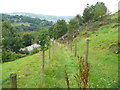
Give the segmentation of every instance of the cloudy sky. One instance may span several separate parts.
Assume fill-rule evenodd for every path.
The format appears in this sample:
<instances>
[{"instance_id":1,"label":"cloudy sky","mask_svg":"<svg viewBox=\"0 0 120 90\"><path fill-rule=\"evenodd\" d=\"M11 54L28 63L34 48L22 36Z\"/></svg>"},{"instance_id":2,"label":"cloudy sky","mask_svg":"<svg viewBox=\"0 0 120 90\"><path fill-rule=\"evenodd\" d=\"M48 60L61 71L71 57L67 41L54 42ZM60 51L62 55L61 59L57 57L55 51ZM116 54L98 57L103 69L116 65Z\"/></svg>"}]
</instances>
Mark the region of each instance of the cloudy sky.
<instances>
[{"instance_id":1,"label":"cloudy sky","mask_svg":"<svg viewBox=\"0 0 120 90\"><path fill-rule=\"evenodd\" d=\"M87 3L91 4L90 5L94 4L93 5L97 2L104 2L107 7L108 8L110 12L114 13L114 12L118 11L118 4L119 0L0 0L0 13L18 12L27 12L39 14L53 15L60 16L75 16L77 14L81 14L82 16L83 11L86 6Z\"/></svg>"}]
</instances>

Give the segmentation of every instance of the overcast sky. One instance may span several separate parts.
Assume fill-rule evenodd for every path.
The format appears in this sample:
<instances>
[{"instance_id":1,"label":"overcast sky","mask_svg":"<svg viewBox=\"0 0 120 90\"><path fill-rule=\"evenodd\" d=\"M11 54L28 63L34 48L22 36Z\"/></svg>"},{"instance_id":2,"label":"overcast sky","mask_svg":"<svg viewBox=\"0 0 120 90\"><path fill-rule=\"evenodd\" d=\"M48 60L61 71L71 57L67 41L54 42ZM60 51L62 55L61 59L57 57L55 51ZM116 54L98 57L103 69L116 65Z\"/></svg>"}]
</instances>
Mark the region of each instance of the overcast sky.
<instances>
[{"instance_id":1,"label":"overcast sky","mask_svg":"<svg viewBox=\"0 0 120 90\"><path fill-rule=\"evenodd\" d=\"M76 16L74 15L78 14L82 15L83 11L86 6L87 3L91 4L90 5L94 4L99 1L100 2L104 2L107 7L110 11L111 12L113 13L118 11L118 1L120 0L0 0L0 13L18 12L27 12L39 14L53 15L60 16Z\"/></svg>"}]
</instances>

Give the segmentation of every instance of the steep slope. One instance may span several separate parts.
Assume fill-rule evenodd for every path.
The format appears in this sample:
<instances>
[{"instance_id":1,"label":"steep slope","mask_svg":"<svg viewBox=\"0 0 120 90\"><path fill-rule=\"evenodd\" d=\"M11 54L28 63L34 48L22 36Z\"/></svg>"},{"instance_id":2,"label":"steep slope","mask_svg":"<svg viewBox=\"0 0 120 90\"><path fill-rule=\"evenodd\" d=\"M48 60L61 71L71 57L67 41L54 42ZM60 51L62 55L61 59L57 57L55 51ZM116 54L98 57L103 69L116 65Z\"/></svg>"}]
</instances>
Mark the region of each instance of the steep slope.
<instances>
[{"instance_id":1,"label":"steep slope","mask_svg":"<svg viewBox=\"0 0 120 90\"><path fill-rule=\"evenodd\" d=\"M18 87L21 88L67 88L67 86L65 80L65 72L63 71L67 70L69 76L70 84L71 88L78 88L77 83L73 75L78 72L78 59L74 55L75 50L74 49L75 42L77 39L77 56L81 56L85 57L86 45L86 39L89 39L89 53L88 60L90 64L89 81L89 88L116 88L118 84L118 55L120 54L118 50L120 46L119 47L120 43L118 41L118 32L119 32L118 28L120 25L120 23L116 22L111 22L97 27L97 30L89 30L80 31L80 34L75 37L77 38L73 38L71 42L62 44L56 42L54 47L55 49L55 53L53 53L53 45L51 48L51 60L48 59L48 51L46 51L45 68L45 73L44 78L41 74L41 61L42 63L41 56L41 52L37 54L23 58L20 59L12 62L4 63L2 64L3 70L3 81L2 85L6 88L10 87L10 82L9 77L10 73L17 73L18 75L17 79L18 81ZM72 52L71 49L71 43L72 45Z\"/></svg>"},{"instance_id":2,"label":"steep slope","mask_svg":"<svg viewBox=\"0 0 120 90\"><path fill-rule=\"evenodd\" d=\"M109 87L113 87L117 86L118 78L118 49L120 46L117 45L119 45L118 40L118 28L112 28L114 27L118 24L116 23L111 23L113 24L106 25L102 27L100 27L98 31L97 31L92 34L91 32L87 32L90 34L90 37L87 37L90 39L89 50L89 56L88 60L89 60L91 66L90 73L89 81L90 87L107 87L105 86ZM86 44L86 42L85 41L81 41L79 42L78 43L78 50L77 55L84 56L85 56ZM87 39L83 36L80 36L75 39Z\"/></svg>"}]
</instances>

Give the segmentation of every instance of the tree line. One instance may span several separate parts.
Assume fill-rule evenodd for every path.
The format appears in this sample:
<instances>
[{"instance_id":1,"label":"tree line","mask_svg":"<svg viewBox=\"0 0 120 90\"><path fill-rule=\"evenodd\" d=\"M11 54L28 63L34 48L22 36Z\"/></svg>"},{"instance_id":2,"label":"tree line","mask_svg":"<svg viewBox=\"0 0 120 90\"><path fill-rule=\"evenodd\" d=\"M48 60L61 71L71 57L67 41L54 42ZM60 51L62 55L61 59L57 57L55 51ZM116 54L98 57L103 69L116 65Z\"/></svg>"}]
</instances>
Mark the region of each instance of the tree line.
<instances>
[{"instance_id":1,"label":"tree line","mask_svg":"<svg viewBox=\"0 0 120 90\"><path fill-rule=\"evenodd\" d=\"M104 17L109 14L109 12L107 8L103 2L98 2L94 5L91 5L91 6L88 4L87 3L85 10L84 8L83 14L82 16L78 14L79 15L77 15L67 23L66 24L65 20L58 20L57 23L53 24L49 29L50 33L50 37L56 39L57 39L66 34L70 34L74 33L78 30L80 26L84 25L85 23L94 22L102 19L102 17Z\"/></svg>"},{"instance_id":2,"label":"tree line","mask_svg":"<svg viewBox=\"0 0 120 90\"><path fill-rule=\"evenodd\" d=\"M29 51L28 50L22 51L20 49L31 45L35 43L37 43L41 45L41 49L39 49L39 51L41 50L45 47L48 45L46 45L47 41L51 40L49 39L48 30L45 26L42 26L42 28L40 30L28 32L18 32L15 27L13 27L9 21L3 21L2 24L2 61L5 62L14 60L25 56L29 54ZM33 54L38 52L38 51L35 47L35 50L32 52Z\"/></svg>"}]
</instances>

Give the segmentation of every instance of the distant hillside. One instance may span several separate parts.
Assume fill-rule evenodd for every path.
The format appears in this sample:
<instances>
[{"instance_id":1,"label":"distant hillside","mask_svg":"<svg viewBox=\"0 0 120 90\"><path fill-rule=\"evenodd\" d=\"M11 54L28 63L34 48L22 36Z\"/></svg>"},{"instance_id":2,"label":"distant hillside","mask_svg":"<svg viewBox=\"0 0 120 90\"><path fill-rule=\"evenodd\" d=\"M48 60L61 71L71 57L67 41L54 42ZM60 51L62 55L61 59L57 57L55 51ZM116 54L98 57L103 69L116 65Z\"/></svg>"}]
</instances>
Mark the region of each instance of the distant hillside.
<instances>
[{"instance_id":1,"label":"distant hillside","mask_svg":"<svg viewBox=\"0 0 120 90\"><path fill-rule=\"evenodd\" d=\"M46 20L55 22L60 19L63 19L67 22L72 18L75 16L54 16L50 15L36 14L23 12L12 12L14 13L9 13L7 14L14 15L20 15L27 16L35 18L46 19Z\"/></svg>"},{"instance_id":2,"label":"distant hillside","mask_svg":"<svg viewBox=\"0 0 120 90\"><path fill-rule=\"evenodd\" d=\"M40 28L44 25L47 29L48 28L54 23L52 21L44 20L46 19L41 20L40 18L34 18L26 16L20 15L14 15L2 14L2 19L1 17L0 21L6 21L6 20L10 22L18 31L29 31L27 30L31 31L36 30L42 29Z\"/></svg>"}]
</instances>

